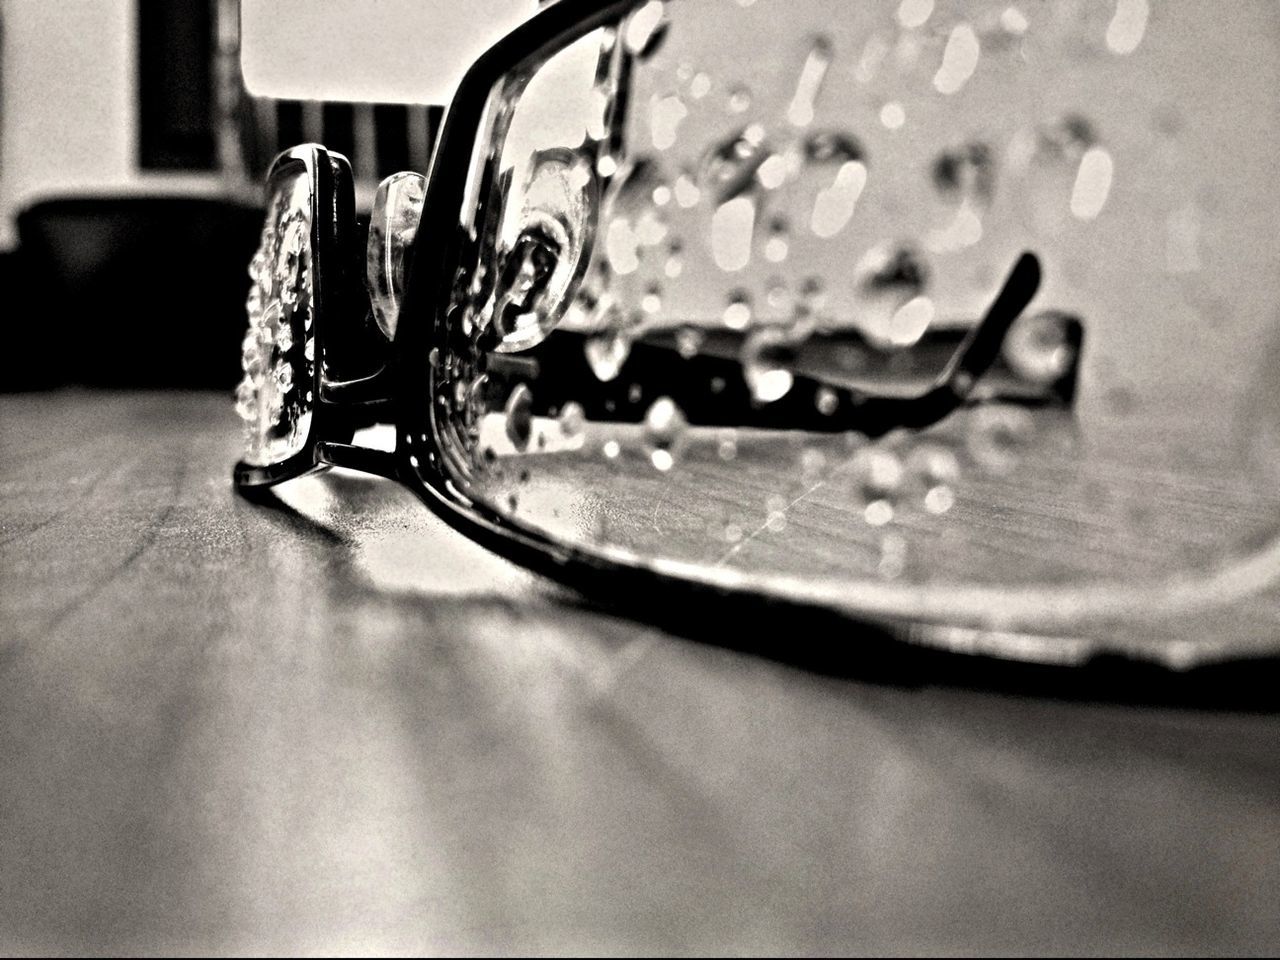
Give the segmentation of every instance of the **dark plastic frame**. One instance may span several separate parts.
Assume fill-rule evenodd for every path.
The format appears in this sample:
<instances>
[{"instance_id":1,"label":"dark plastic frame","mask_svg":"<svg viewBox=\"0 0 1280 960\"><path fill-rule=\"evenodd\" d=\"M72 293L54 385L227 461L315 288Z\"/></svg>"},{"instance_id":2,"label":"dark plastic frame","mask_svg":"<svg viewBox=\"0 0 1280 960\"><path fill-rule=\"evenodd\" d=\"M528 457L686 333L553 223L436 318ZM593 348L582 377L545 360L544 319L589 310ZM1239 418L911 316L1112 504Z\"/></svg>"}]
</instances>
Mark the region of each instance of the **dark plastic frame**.
<instances>
[{"instance_id":1,"label":"dark plastic frame","mask_svg":"<svg viewBox=\"0 0 1280 960\"><path fill-rule=\"evenodd\" d=\"M238 463L234 476L237 490L250 497L274 484L331 466L363 471L403 483L449 526L503 557L601 599L625 606L627 598L674 589L677 597L774 603L793 607L797 601L686 568L676 574L660 565L559 542L467 495L449 475L435 418L436 376L428 359L433 348L446 343L446 297L461 263L457 230L477 138L491 92L508 74L529 68L598 27L614 25L645 0L560 0L535 15L479 58L460 81L434 155L398 331L378 370L365 378L336 383L324 377L324 362L316 362L316 407L305 449L282 463L261 469ZM1014 267L983 322L973 329L932 389L916 399L863 398L842 390L841 406L857 409L857 421L848 428L877 436L896 426L922 427L941 419L964 402L975 380L995 359L1006 331L1033 296L1039 283L1039 264L1033 254L1023 254ZM273 165L272 175L301 160L313 174L313 215L321 198L331 198L338 218L313 216L317 359L324 358L343 327L368 323L363 310L325 302L333 283L330 273L351 260L352 250L344 250L342 210L350 208L350 174L345 159L313 144L287 152ZM355 446L350 442L355 428L377 422L395 423L397 440L393 453Z\"/></svg>"}]
</instances>

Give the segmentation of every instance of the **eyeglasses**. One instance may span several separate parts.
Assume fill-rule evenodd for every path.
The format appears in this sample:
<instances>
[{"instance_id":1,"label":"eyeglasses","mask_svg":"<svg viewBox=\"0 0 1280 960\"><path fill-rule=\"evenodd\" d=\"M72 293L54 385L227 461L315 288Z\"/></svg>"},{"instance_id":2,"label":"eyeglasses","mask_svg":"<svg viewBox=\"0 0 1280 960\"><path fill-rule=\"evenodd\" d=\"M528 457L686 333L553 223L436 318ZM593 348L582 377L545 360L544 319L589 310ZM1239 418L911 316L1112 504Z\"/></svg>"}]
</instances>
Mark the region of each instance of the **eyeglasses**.
<instances>
[{"instance_id":1,"label":"eyeglasses","mask_svg":"<svg viewBox=\"0 0 1280 960\"><path fill-rule=\"evenodd\" d=\"M429 174L398 174L379 187L366 240L357 226L349 164L318 144L287 151L271 167L261 248L254 258L238 409L246 424L246 453L233 476L244 493L334 466L400 480L452 526L517 562L596 591L758 597L827 608L885 626L913 642L1026 659L1074 663L1109 652L1177 665L1276 651L1280 410L1272 332L1280 292L1276 12L1270 7L1094 0L1045 5L919 0L838 6L810 0L558 0L490 50L466 74L449 109ZM374 424L395 425L394 451L356 442Z\"/></svg>"}]
</instances>

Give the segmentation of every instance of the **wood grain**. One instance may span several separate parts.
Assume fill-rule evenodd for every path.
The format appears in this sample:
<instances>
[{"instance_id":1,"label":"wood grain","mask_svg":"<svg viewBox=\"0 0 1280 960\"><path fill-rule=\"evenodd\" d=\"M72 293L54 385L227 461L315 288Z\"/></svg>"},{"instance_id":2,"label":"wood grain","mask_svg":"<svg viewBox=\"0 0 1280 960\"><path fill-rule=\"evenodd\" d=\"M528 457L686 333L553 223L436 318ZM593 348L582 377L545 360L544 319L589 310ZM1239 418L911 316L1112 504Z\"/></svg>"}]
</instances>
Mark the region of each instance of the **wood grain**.
<instances>
[{"instance_id":1,"label":"wood grain","mask_svg":"<svg viewBox=\"0 0 1280 960\"><path fill-rule=\"evenodd\" d=\"M802 664L687 639L601 610L458 539L394 484L346 477L299 481L278 510L241 502L227 484L237 436L227 400L209 395L63 393L0 399L0 948L12 953L371 952L1275 952L1280 940L1280 777L1272 670L1248 711L1126 687L1036 686L1039 675L955 663L888 680L829 662Z\"/></svg>"}]
</instances>

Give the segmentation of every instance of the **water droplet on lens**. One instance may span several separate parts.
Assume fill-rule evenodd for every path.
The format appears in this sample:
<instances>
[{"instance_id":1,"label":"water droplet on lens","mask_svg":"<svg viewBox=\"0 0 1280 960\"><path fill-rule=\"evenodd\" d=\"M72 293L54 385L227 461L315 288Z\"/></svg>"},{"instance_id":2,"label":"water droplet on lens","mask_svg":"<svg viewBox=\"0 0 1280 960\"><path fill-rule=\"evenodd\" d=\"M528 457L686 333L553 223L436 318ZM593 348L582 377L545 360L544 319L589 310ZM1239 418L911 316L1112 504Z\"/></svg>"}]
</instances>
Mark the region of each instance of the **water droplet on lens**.
<instances>
[{"instance_id":1,"label":"water droplet on lens","mask_svg":"<svg viewBox=\"0 0 1280 960\"><path fill-rule=\"evenodd\" d=\"M1003 11L1000 18L1000 22L1003 29L1012 35L1019 36L1026 32L1029 26L1029 22L1023 13L1016 6L1010 6Z\"/></svg>"},{"instance_id":2,"label":"water droplet on lens","mask_svg":"<svg viewBox=\"0 0 1280 960\"><path fill-rule=\"evenodd\" d=\"M794 312L794 325L801 327L812 327L821 317L827 303L827 294L825 286L821 278L811 275L804 278L800 286L800 296Z\"/></svg>"},{"instance_id":3,"label":"water droplet on lens","mask_svg":"<svg viewBox=\"0 0 1280 960\"><path fill-rule=\"evenodd\" d=\"M942 484L927 489L923 502L926 510L931 514L940 515L947 512L955 505L955 491L948 485Z\"/></svg>"},{"instance_id":4,"label":"water droplet on lens","mask_svg":"<svg viewBox=\"0 0 1280 960\"><path fill-rule=\"evenodd\" d=\"M1034 129L1021 132L1011 140L1007 153L1007 163L1014 171L1025 171L1025 214L1031 226L1044 237L1056 237L1067 225L1069 215L1084 220L1099 213L1110 190L1111 169L1110 156L1104 151L1096 154L1098 138L1092 124L1080 114L1067 113Z\"/></svg>"},{"instance_id":5,"label":"water droplet on lens","mask_svg":"<svg viewBox=\"0 0 1280 960\"><path fill-rule=\"evenodd\" d=\"M253 421L257 419L257 393L254 383L247 373L245 378L238 384L235 395L236 404L235 409L238 415L246 421Z\"/></svg>"},{"instance_id":6,"label":"water droplet on lens","mask_svg":"<svg viewBox=\"0 0 1280 960\"><path fill-rule=\"evenodd\" d=\"M864 510L864 519L869 525L877 527L886 525L892 521L894 514L894 509L892 504L886 500L876 500L867 504Z\"/></svg>"},{"instance_id":7,"label":"water droplet on lens","mask_svg":"<svg viewBox=\"0 0 1280 960\"><path fill-rule=\"evenodd\" d=\"M642 247L651 247L660 243L667 234L667 228L664 222L660 220L652 210L647 210L638 220L636 224L636 237Z\"/></svg>"},{"instance_id":8,"label":"water droplet on lens","mask_svg":"<svg viewBox=\"0 0 1280 960\"><path fill-rule=\"evenodd\" d=\"M667 150L675 144L678 136L678 127L688 114L688 109L679 95L672 94L665 96L655 96L651 102L651 116L650 125L653 147L659 150Z\"/></svg>"},{"instance_id":9,"label":"water droplet on lens","mask_svg":"<svg viewBox=\"0 0 1280 960\"><path fill-rule=\"evenodd\" d=\"M944 196L958 200L970 199L985 205L993 196L995 181L995 163L990 147L982 141L974 141L942 151L934 162L932 177L935 186Z\"/></svg>"},{"instance_id":10,"label":"water droplet on lens","mask_svg":"<svg viewBox=\"0 0 1280 960\"><path fill-rule=\"evenodd\" d=\"M863 159L863 150L857 140L850 135L841 132L825 130L815 132L806 137L803 144L803 156L805 161L812 164L842 164L849 161L859 161Z\"/></svg>"},{"instance_id":11,"label":"water droplet on lens","mask_svg":"<svg viewBox=\"0 0 1280 960\"><path fill-rule=\"evenodd\" d=\"M896 310L889 319L885 333L889 345L896 349L910 347L921 339L931 324L935 315L935 307L932 299L926 296L920 296L912 299Z\"/></svg>"},{"instance_id":12,"label":"water droplet on lens","mask_svg":"<svg viewBox=\"0 0 1280 960\"><path fill-rule=\"evenodd\" d=\"M943 60L933 80L933 85L938 92L948 95L957 93L965 85L976 69L980 55L980 44L977 36L970 24L962 23L953 28L944 51Z\"/></svg>"},{"instance_id":13,"label":"water droplet on lens","mask_svg":"<svg viewBox=\"0 0 1280 960\"><path fill-rule=\"evenodd\" d=\"M790 294L786 286L780 278L774 278L770 281L766 296L768 305L776 311L783 311L790 303Z\"/></svg>"},{"instance_id":14,"label":"water droplet on lens","mask_svg":"<svg viewBox=\"0 0 1280 960\"><path fill-rule=\"evenodd\" d=\"M703 154L699 169L699 181L712 191L718 204L723 204L749 190L752 186L756 171L771 155L764 145L765 135L764 128L757 124L752 124L712 146Z\"/></svg>"},{"instance_id":15,"label":"water droplet on lens","mask_svg":"<svg viewBox=\"0 0 1280 960\"><path fill-rule=\"evenodd\" d=\"M641 308L647 314L656 314L662 309L661 288L656 285L650 285L647 289L641 301Z\"/></svg>"},{"instance_id":16,"label":"water droplet on lens","mask_svg":"<svg viewBox=\"0 0 1280 960\"><path fill-rule=\"evenodd\" d=\"M892 502L898 495L903 479L903 468L900 460L892 451L877 447L863 447L854 454L851 464L851 469L858 494L862 501L868 503L877 501Z\"/></svg>"},{"instance_id":17,"label":"water droplet on lens","mask_svg":"<svg viewBox=\"0 0 1280 960\"><path fill-rule=\"evenodd\" d=\"M906 473L924 490L923 505L927 511L936 515L947 512L954 505L955 495L953 487L960 477L960 464L954 453L945 447L932 444L922 444L913 449L906 459Z\"/></svg>"},{"instance_id":18,"label":"water droplet on lens","mask_svg":"<svg viewBox=\"0 0 1280 960\"><path fill-rule=\"evenodd\" d=\"M640 59L646 59L656 53L665 38L669 24L665 4L662 0L650 0L628 17L624 33L624 44L628 52Z\"/></svg>"},{"instance_id":19,"label":"water droplet on lens","mask_svg":"<svg viewBox=\"0 0 1280 960\"><path fill-rule=\"evenodd\" d=\"M242 342L242 365L245 373L252 378L261 374L264 362L264 356L258 338L251 330Z\"/></svg>"},{"instance_id":20,"label":"water droplet on lens","mask_svg":"<svg viewBox=\"0 0 1280 960\"><path fill-rule=\"evenodd\" d=\"M897 349L917 342L932 321L934 310L932 301L922 295L928 272L920 256L911 247L882 245L869 251L855 268L855 290L858 309L857 318L859 327L870 342L881 349Z\"/></svg>"},{"instance_id":21,"label":"water droplet on lens","mask_svg":"<svg viewBox=\"0 0 1280 960\"><path fill-rule=\"evenodd\" d=\"M609 206L611 218L604 230L604 251L610 270L616 275L627 275L637 271L644 250L661 242L667 235L667 227L652 202L654 192L662 184L655 163L641 158L630 165L621 184L615 187Z\"/></svg>"},{"instance_id":22,"label":"water droplet on lens","mask_svg":"<svg viewBox=\"0 0 1280 960\"><path fill-rule=\"evenodd\" d=\"M278 350L281 354L287 353L294 345L292 326L290 322L282 319L275 333L275 343Z\"/></svg>"},{"instance_id":23,"label":"water droplet on lens","mask_svg":"<svg viewBox=\"0 0 1280 960\"><path fill-rule=\"evenodd\" d=\"M813 121L817 98L832 59L832 45L826 37L819 36L814 38L799 75L793 97L787 111L787 119L793 126L800 127L806 126Z\"/></svg>"},{"instance_id":24,"label":"water droplet on lens","mask_svg":"<svg viewBox=\"0 0 1280 960\"><path fill-rule=\"evenodd\" d=\"M928 488L944 483L953 483L959 478L960 470L959 463L954 453L945 447L934 444L920 444L909 453L906 460L906 472L924 487Z\"/></svg>"},{"instance_id":25,"label":"water droplet on lens","mask_svg":"<svg viewBox=\"0 0 1280 960\"><path fill-rule=\"evenodd\" d=\"M1016 467L1020 460L1024 449L1030 441L1034 432L1034 421L1028 411L1020 408L1004 406L993 406L976 409L968 430L966 446L972 459L993 473L1007 473Z\"/></svg>"},{"instance_id":26,"label":"water droplet on lens","mask_svg":"<svg viewBox=\"0 0 1280 960\"><path fill-rule=\"evenodd\" d=\"M1113 175L1113 163L1110 153L1103 147L1095 146L1087 150L1081 159L1071 197L1070 208L1073 215L1078 219L1087 221L1095 219L1101 212L1107 201L1111 187Z\"/></svg>"},{"instance_id":27,"label":"water droplet on lens","mask_svg":"<svg viewBox=\"0 0 1280 960\"><path fill-rule=\"evenodd\" d=\"M820 387L815 394L815 406L819 413L825 416L830 416L834 414L838 408L839 404L839 398L837 393L832 389L828 387Z\"/></svg>"},{"instance_id":28,"label":"water droplet on lens","mask_svg":"<svg viewBox=\"0 0 1280 960\"><path fill-rule=\"evenodd\" d=\"M630 354L631 346L631 338L619 330L595 336L587 340L584 346L584 352L589 365L597 378L602 382L609 382L616 379Z\"/></svg>"},{"instance_id":29,"label":"water droplet on lens","mask_svg":"<svg viewBox=\"0 0 1280 960\"><path fill-rule=\"evenodd\" d=\"M1061 379L1074 365L1076 358L1076 346L1070 332L1080 323L1074 316L1059 311L1050 310L1022 316L1008 332L1002 346L1002 352L1011 369L1021 378L1035 384L1051 384Z\"/></svg>"},{"instance_id":30,"label":"water droplet on lens","mask_svg":"<svg viewBox=\"0 0 1280 960\"><path fill-rule=\"evenodd\" d=\"M728 303L722 317L724 324L731 329L738 330L745 330L752 321L752 311L749 297L744 290L735 290L729 296Z\"/></svg>"},{"instance_id":31,"label":"water droplet on lens","mask_svg":"<svg viewBox=\"0 0 1280 960\"><path fill-rule=\"evenodd\" d=\"M677 352L685 359L691 359L697 356L703 343L705 335L702 330L692 326L683 326L675 333Z\"/></svg>"},{"instance_id":32,"label":"water droplet on lens","mask_svg":"<svg viewBox=\"0 0 1280 960\"><path fill-rule=\"evenodd\" d=\"M720 459L727 462L736 459L738 451L736 430L730 428L724 428L717 433L717 454Z\"/></svg>"},{"instance_id":33,"label":"water droplet on lens","mask_svg":"<svg viewBox=\"0 0 1280 960\"><path fill-rule=\"evenodd\" d=\"M586 125L588 139L598 144L607 146L608 133L610 122L614 109L614 98L611 91L602 87L598 87L589 93L589 112Z\"/></svg>"},{"instance_id":34,"label":"water droplet on lens","mask_svg":"<svg viewBox=\"0 0 1280 960\"><path fill-rule=\"evenodd\" d=\"M522 451L528 447L532 432L532 392L526 384L520 383L512 391L505 406L506 424L506 435L516 449Z\"/></svg>"},{"instance_id":35,"label":"water droplet on lens","mask_svg":"<svg viewBox=\"0 0 1280 960\"><path fill-rule=\"evenodd\" d=\"M789 235L789 225L783 217L775 217L770 221L764 252L765 258L772 262L777 263L786 259L789 249L788 239Z\"/></svg>"},{"instance_id":36,"label":"water droplet on lens","mask_svg":"<svg viewBox=\"0 0 1280 960\"><path fill-rule=\"evenodd\" d=\"M561 434L567 440L571 441L581 438L585 430L586 422L585 411L581 405L571 401L564 406L558 419Z\"/></svg>"},{"instance_id":37,"label":"water droplet on lens","mask_svg":"<svg viewBox=\"0 0 1280 960\"><path fill-rule=\"evenodd\" d=\"M858 83L865 85L873 81L891 48L891 44L884 34L874 32L866 41L856 66L854 76Z\"/></svg>"},{"instance_id":38,"label":"water droplet on lens","mask_svg":"<svg viewBox=\"0 0 1280 960\"><path fill-rule=\"evenodd\" d=\"M277 330L281 326L284 314L280 301L274 301L264 311L262 320L258 328L258 334L265 346L269 346L275 339Z\"/></svg>"},{"instance_id":39,"label":"water droplet on lens","mask_svg":"<svg viewBox=\"0 0 1280 960\"><path fill-rule=\"evenodd\" d=\"M755 174L758 184L766 190L775 190L781 187L786 181L791 173L794 161L789 154L775 153L767 157L758 167Z\"/></svg>"},{"instance_id":40,"label":"water droplet on lens","mask_svg":"<svg viewBox=\"0 0 1280 960\"><path fill-rule=\"evenodd\" d=\"M756 207L754 200L749 196L739 196L719 206L713 215L711 227L711 249L716 265L725 272L734 272L743 268L750 259Z\"/></svg>"},{"instance_id":41,"label":"water droplet on lens","mask_svg":"<svg viewBox=\"0 0 1280 960\"><path fill-rule=\"evenodd\" d=\"M995 163L992 149L984 142L975 141L942 151L934 162L932 173L933 183L944 201L951 209L948 223L929 232L927 244L932 251L942 253L958 251L976 244L983 236L982 216L991 201L995 187Z\"/></svg>"},{"instance_id":42,"label":"water droplet on lens","mask_svg":"<svg viewBox=\"0 0 1280 960\"><path fill-rule=\"evenodd\" d=\"M906 29L913 29L924 26L924 21L933 16L933 0L903 0L897 7L897 22L901 23Z\"/></svg>"},{"instance_id":43,"label":"water droplet on lens","mask_svg":"<svg viewBox=\"0 0 1280 960\"><path fill-rule=\"evenodd\" d=\"M642 431L644 441L650 452L650 459L659 470L668 470L674 464L674 452L684 437L687 426L684 416L678 406L669 397L659 397L649 408L645 416Z\"/></svg>"},{"instance_id":44,"label":"water droplet on lens","mask_svg":"<svg viewBox=\"0 0 1280 960\"><path fill-rule=\"evenodd\" d=\"M252 286L246 301L246 311L251 322L257 321L261 315L262 311L262 293L260 285L256 283Z\"/></svg>"},{"instance_id":45,"label":"water droplet on lens","mask_svg":"<svg viewBox=\"0 0 1280 960\"><path fill-rule=\"evenodd\" d=\"M898 22L905 28L912 29L922 26L933 13L934 5L934 0L902 0L897 11Z\"/></svg>"},{"instance_id":46,"label":"water droplet on lens","mask_svg":"<svg viewBox=\"0 0 1280 960\"><path fill-rule=\"evenodd\" d=\"M1148 0L1117 0L1115 13L1108 27L1105 38L1108 48L1117 55L1126 55L1133 52L1141 42L1145 31L1149 14Z\"/></svg>"},{"instance_id":47,"label":"water droplet on lens","mask_svg":"<svg viewBox=\"0 0 1280 960\"><path fill-rule=\"evenodd\" d=\"M906 538L899 534L891 533L885 535L881 541L881 549L877 572L885 579L894 579L902 575L906 567L907 544Z\"/></svg>"},{"instance_id":48,"label":"water droplet on lens","mask_svg":"<svg viewBox=\"0 0 1280 960\"><path fill-rule=\"evenodd\" d=\"M1065 159L1075 163L1088 148L1094 145L1098 138L1092 124L1080 114L1069 113L1062 116L1052 123L1041 126L1038 131L1038 148L1041 155L1048 159Z\"/></svg>"},{"instance_id":49,"label":"water droplet on lens","mask_svg":"<svg viewBox=\"0 0 1280 960\"><path fill-rule=\"evenodd\" d=\"M806 161L811 167L836 167L833 181L819 190L814 201L811 217L811 229L818 236L827 240L839 233L850 220L867 181L868 170L862 158L862 147L850 135L821 130L805 139L803 154Z\"/></svg>"},{"instance_id":50,"label":"water droplet on lens","mask_svg":"<svg viewBox=\"0 0 1280 960\"><path fill-rule=\"evenodd\" d=\"M676 200L681 208L688 209L696 206L699 201L701 193L693 178L687 174L682 174L676 179L674 191Z\"/></svg>"},{"instance_id":51,"label":"water droplet on lens","mask_svg":"<svg viewBox=\"0 0 1280 960\"><path fill-rule=\"evenodd\" d=\"M804 484L810 485L819 480L826 466L827 460L826 456L821 450L814 448L807 448L801 453L800 462L801 479Z\"/></svg>"},{"instance_id":52,"label":"water droplet on lens","mask_svg":"<svg viewBox=\"0 0 1280 960\"><path fill-rule=\"evenodd\" d=\"M777 328L767 327L752 332L746 339L743 345L741 359L744 378L754 400L758 403L770 403L779 400L789 392L794 382L793 367L795 356L795 344L787 334Z\"/></svg>"}]
</instances>

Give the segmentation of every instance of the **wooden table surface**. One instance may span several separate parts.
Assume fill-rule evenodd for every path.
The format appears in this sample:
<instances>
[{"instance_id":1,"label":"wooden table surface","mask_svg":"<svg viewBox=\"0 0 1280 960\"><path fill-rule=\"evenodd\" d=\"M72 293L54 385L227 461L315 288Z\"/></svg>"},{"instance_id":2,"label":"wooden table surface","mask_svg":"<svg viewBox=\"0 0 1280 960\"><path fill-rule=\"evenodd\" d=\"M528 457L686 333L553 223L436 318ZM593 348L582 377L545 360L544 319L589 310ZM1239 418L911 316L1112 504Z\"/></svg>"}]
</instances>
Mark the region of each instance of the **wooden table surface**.
<instances>
[{"instance_id":1,"label":"wooden table surface","mask_svg":"<svg viewBox=\"0 0 1280 960\"><path fill-rule=\"evenodd\" d=\"M1278 672L1266 663L1175 678L1149 667L1055 670L911 653L871 665L657 628L606 610L499 560L444 527L395 484L345 477L298 481L280 510L253 506L232 495L227 478L238 440L229 403L220 395L63 393L0 398L0 948L7 952L904 952L1276 952L1280 945L1280 722L1274 712Z\"/></svg>"}]
</instances>

